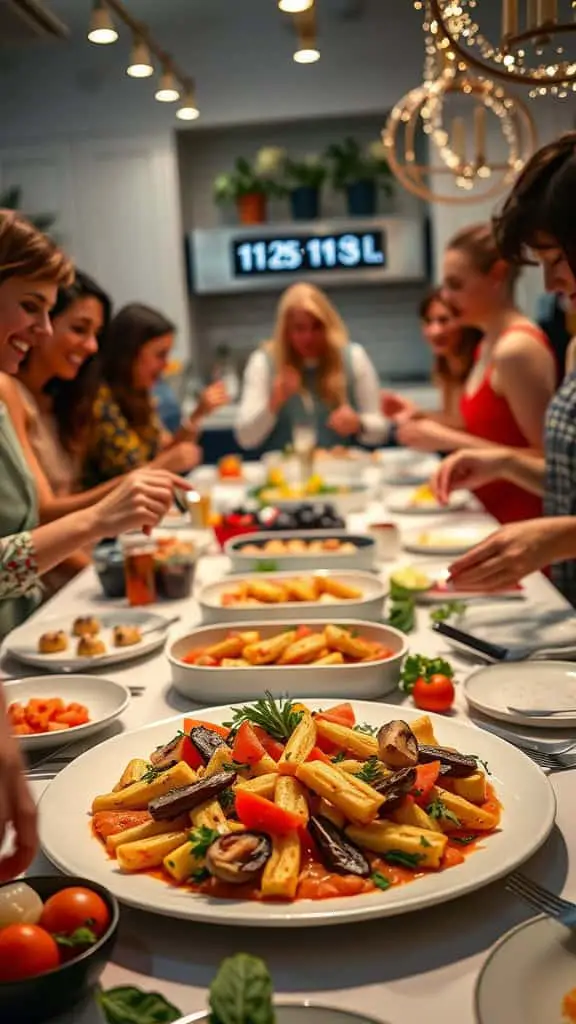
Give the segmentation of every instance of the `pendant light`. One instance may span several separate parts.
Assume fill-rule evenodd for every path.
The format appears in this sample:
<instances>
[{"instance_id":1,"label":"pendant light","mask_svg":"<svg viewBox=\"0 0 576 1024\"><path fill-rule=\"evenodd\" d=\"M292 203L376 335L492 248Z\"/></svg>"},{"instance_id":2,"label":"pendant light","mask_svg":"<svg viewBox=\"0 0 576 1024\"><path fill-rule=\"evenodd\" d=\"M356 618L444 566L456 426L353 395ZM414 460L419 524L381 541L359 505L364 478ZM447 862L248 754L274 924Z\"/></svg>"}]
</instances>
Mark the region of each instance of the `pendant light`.
<instances>
[{"instance_id":1,"label":"pendant light","mask_svg":"<svg viewBox=\"0 0 576 1024\"><path fill-rule=\"evenodd\" d=\"M160 102L176 102L180 97L180 93L172 70L165 64L158 88L155 93L155 99Z\"/></svg>"},{"instance_id":2,"label":"pendant light","mask_svg":"<svg viewBox=\"0 0 576 1024\"><path fill-rule=\"evenodd\" d=\"M149 48L144 39L135 37L129 64L125 73L134 78L146 78L152 75L154 71Z\"/></svg>"},{"instance_id":3,"label":"pendant light","mask_svg":"<svg viewBox=\"0 0 576 1024\"><path fill-rule=\"evenodd\" d=\"M314 0L278 0L278 7L282 12L290 14L296 14L307 10L313 6Z\"/></svg>"},{"instance_id":4,"label":"pendant light","mask_svg":"<svg viewBox=\"0 0 576 1024\"><path fill-rule=\"evenodd\" d=\"M298 63L305 64L314 63L320 59L320 52L317 45L316 20L314 5L303 13L296 15L293 20L297 38L297 45L293 55L293 60Z\"/></svg>"},{"instance_id":5,"label":"pendant light","mask_svg":"<svg viewBox=\"0 0 576 1024\"><path fill-rule=\"evenodd\" d=\"M111 15L103 0L94 0L87 37L90 42L101 45L107 45L116 42L118 38L118 33L115 28Z\"/></svg>"},{"instance_id":6,"label":"pendant light","mask_svg":"<svg viewBox=\"0 0 576 1024\"><path fill-rule=\"evenodd\" d=\"M193 83L187 83L185 89L181 104L176 112L176 116L181 120L186 121L191 121L197 119L200 113L196 102L195 91Z\"/></svg>"}]
</instances>

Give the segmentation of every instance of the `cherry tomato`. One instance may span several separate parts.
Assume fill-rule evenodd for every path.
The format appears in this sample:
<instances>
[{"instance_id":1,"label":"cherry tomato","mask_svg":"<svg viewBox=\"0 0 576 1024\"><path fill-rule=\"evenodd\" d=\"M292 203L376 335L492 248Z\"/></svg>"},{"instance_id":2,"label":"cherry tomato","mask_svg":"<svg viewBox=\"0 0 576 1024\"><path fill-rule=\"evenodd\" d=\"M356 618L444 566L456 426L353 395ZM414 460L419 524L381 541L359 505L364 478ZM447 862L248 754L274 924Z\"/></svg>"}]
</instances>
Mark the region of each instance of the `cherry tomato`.
<instances>
[{"instance_id":1,"label":"cherry tomato","mask_svg":"<svg viewBox=\"0 0 576 1024\"><path fill-rule=\"evenodd\" d=\"M110 916L106 903L98 894L86 888L80 887L69 887L53 895L45 902L44 907L40 920L40 925L52 934L61 934L69 936L79 928L89 927L98 938L104 933L109 924Z\"/></svg>"},{"instance_id":2,"label":"cherry tomato","mask_svg":"<svg viewBox=\"0 0 576 1024\"><path fill-rule=\"evenodd\" d=\"M450 709L454 701L455 691L452 681L445 675L438 673L432 675L428 680L423 677L418 678L414 686L412 694L415 705L422 710L434 712L444 712Z\"/></svg>"},{"instance_id":3,"label":"cherry tomato","mask_svg":"<svg viewBox=\"0 0 576 1024\"><path fill-rule=\"evenodd\" d=\"M36 925L12 924L0 931L0 982L15 981L37 975L58 967L60 963L58 946L52 936L43 928Z\"/></svg>"}]
</instances>

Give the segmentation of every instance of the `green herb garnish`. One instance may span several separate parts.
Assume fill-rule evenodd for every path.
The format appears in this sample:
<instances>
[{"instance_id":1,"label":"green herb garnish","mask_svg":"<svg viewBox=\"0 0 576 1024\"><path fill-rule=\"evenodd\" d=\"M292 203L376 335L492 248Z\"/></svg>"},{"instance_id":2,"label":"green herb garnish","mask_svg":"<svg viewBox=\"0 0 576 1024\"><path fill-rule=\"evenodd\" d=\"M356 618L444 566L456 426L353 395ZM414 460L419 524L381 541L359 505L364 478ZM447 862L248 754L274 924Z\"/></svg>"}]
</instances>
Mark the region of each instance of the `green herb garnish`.
<instances>
[{"instance_id":1,"label":"green herb garnish","mask_svg":"<svg viewBox=\"0 0 576 1024\"><path fill-rule=\"evenodd\" d=\"M140 782L150 783L154 782L166 769L161 767L157 767L151 764L148 764L144 773L140 778Z\"/></svg>"},{"instance_id":2,"label":"green herb garnish","mask_svg":"<svg viewBox=\"0 0 576 1024\"><path fill-rule=\"evenodd\" d=\"M99 990L95 996L108 1024L171 1024L181 1018L183 1013L161 995L157 993L147 993L133 986L120 986L105 991Z\"/></svg>"},{"instance_id":3,"label":"green herb garnish","mask_svg":"<svg viewBox=\"0 0 576 1024\"><path fill-rule=\"evenodd\" d=\"M200 884L210 878L210 872L205 868L197 868L190 876L190 881L196 884Z\"/></svg>"},{"instance_id":4,"label":"green herb garnish","mask_svg":"<svg viewBox=\"0 0 576 1024\"><path fill-rule=\"evenodd\" d=\"M373 736L376 736L379 726L372 726L365 722L363 723L357 723L353 728L354 731L362 733Z\"/></svg>"},{"instance_id":5,"label":"green herb garnish","mask_svg":"<svg viewBox=\"0 0 576 1024\"><path fill-rule=\"evenodd\" d=\"M462 614L466 608L466 603L461 600L451 600L443 604L438 606L430 612L430 620L433 622L443 622Z\"/></svg>"},{"instance_id":6,"label":"green herb garnish","mask_svg":"<svg viewBox=\"0 0 576 1024\"><path fill-rule=\"evenodd\" d=\"M347 755L345 751L340 751L332 758L332 762L335 764L339 763L345 760Z\"/></svg>"},{"instance_id":7,"label":"green herb garnish","mask_svg":"<svg viewBox=\"0 0 576 1024\"><path fill-rule=\"evenodd\" d=\"M231 773L250 769L251 765L245 761L245 763L233 760L222 763L222 770Z\"/></svg>"},{"instance_id":8,"label":"green herb garnish","mask_svg":"<svg viewBox=\"0 0 576 1024\"><path fill-rule=\"evenodd\" d=\"M421 846L426 848L430 848L432 844L423 836L421 836L420 839L420 844Z\"/></svg>"},{"instance_id":9,"label":"green herb garnish","mask_svg":"<svg viewBox=\"0 0 576 1024\"><path fill-rule=\"evenodd\" d=\"M384 891L391 887L392 884L389 879L380 872L376 871L370 876L371 880L376 887Z\"/></svg>"},{"instance_id":10,"label":"green herb garnish","mask_svg":"<svg viewBox=\"0 0 576 1024\"><path fill-rule=\"evenodd\" d=\"M428 680L435 674L441 674L451 679L455 673L449 662L441 658L431 658L418 654L407 656L402 667L399 686L404 693L411 693L417 680L421 678Z\"/></svg>"},{"instance_id":11,"label":"green herb garnish","mask_svg":"<svg viewBox=\"0 0 576 1024\"><path fill-rule=\"evenodd\" d=\"M303 715L304 711L295 711L293 702L287 699L280 698L276 700L269 691L265 691L265 698L257 701L252 705L244 706L234 711L233 718L231 724L233 729L237 729L243 722L247 721L264 729L270 737L280 741L287 741L295 730Z\"/></svg>"},{"instance_id":12,"label":"green herb garnish","mask_svg":"<svg viewBox=\"0 0 576 1024\"><path fill-rule=\"evenodd\" d=\"M414 598L406 596L407 597L398 598L391 600L389 607L389 612L387 620L387 624L405 633L409 633L414 630L416 622L415 602Z\"/></svg>"},{"instance_id":13,"label":"green herb garnish","mask_svg":"<svg viewBox=\"0 0 576 1024\"><path fill-rule=\"evenodd\" d=\"M458 844L464 846L468 845L475 841L478 837L475 835L466 835L462 836L450 835L450 841Z\"/></svg>"},{"instance_id":14,"label":"green herb garnish","mask_svg":"<svg viewBox=\"0 0 576 1024\"><path fill-rule=\"evenodd\" d=\"M458 817L451 811L448 808L441 798L437 798L427 806L426 813L433 819L438 820L442 819L446 821L450 822L458 827L461 823Z\"/></svg>"},{"instance_id":15,"label":"green herb garnish","mask_svg":"<svg viewBox=\"0 0 576 1024\"><path fill-rule=\"evenodd\" d=\"M355 777L369 784L376 782L381 776L384 770L384 767L376 756L371 756L363 765L361 769L358 772L354 773Z\"/></svg>"},{"instance_id":16,"label":"green herb garnish","mask_svg":"<svg viewBox=\"0 0 576 1024\"><path fill-rule=\"evenodd\" d=\"M93 945L97 940L97 936L90 926L93 922L89 921L86 926L80 927L69 935L61 934L53 934L52 936L58 945L64 947L72 948L80 946L84 946Z\"/></svg>"},{"instance_id":17,"label":"green herb garnish","mask_svg":"<svg viewBox=\"0 0 576 1024\"><path fill-rule=\"evenodd\" d=\"M221 807L224 812L232 812L235 807L235 794L231 786L220 793L218 799Z\"/></svg>"},{"instance_id":18,"label":"green herb garnish","mask_svg":"<svg viewBox=\"0 0 576 1024\"><path fill-rule=\"evenodd\" d=\"M274 1024L275 1018L272 1000L273 994L272 980L265 963L260 959L244 953L240 953L223 961L215 978L210 987L209 1001L211 1011L210 1024Z\"/></svg>"},{"instance_id":19,"label":"green herb garnish","mask_svg":"<svg viewBox=\"0 0 576 1024\"><path fill-rule=\"evenodd\" d=\"M389 864L413 869L417 868L424 855L414 853L412 854L399 850L391 850L383 855L383 859Z\"/></svg>"},{"instance_id":20,"label":"green herb garnish","mask_svg":"<svg viewBox=\"0 0 576 1024\"><path fill-rule=\"evenodd\" d=\"M189 834L189 839L192 845L191 853L198 859L204 857L209 847L221 835L218 831L202 825L192 830Z\"/></svg>"}]
</instances>

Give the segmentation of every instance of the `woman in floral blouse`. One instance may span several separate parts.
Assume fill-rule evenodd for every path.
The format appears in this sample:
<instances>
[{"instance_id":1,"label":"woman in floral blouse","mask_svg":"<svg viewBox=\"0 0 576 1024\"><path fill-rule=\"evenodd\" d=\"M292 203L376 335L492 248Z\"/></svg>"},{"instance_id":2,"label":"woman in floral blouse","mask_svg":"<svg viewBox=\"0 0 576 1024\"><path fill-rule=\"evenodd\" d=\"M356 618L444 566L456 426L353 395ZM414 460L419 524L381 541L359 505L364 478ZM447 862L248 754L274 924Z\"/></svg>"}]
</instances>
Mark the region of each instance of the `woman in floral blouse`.
<instances>
[{"instance_id":1,"label":"woman in floral blouse","mask_svg":"<svg viewBox=\"0 0 576 1024\"><path fill-rule=\"evenodd\" d=\"M170 507L175 486L187 486L167 471L145 470L131 475L109 495L91 507L74 513L37 528L35 488L9 417L0 405L0 469L5 494L0 511L0 637L29 612L39 588L39 577L79 547L126 530L155 526ZM74 275L72 265L55 244L13 211L0 211L0 370L13 375L31 347L41 343L51 331L49 312L55 301L58 286L69 283ZM14 855L0 860L0 881L23 871L31 861L36 845L36 819L34 806L22 775L19 749L8 731L2 694L0 686L0 850L8 825L12 823L16 838Z\"/></svg>"},{"instance_id":2,"label":"woman in floral blouse","mask_svg":"<svg viewBox=\"0 0 576 1024\"><path fill-rule=\"evenodd\" d=\"M102 381L93 408L93 423L85 462L84 479L86 486L95 486L145 464L167 468L178 473L188 472L200 461L201 451L195 444L202 418L229 400L221 382L214 384L205 389L192 416L172 435L163 428L157 414L152 392L166 367L174 341L175 327L164 315L144 305L133 303L122 308L114 317L100 344L100 358Z\"/></svg>"}]
</instances>

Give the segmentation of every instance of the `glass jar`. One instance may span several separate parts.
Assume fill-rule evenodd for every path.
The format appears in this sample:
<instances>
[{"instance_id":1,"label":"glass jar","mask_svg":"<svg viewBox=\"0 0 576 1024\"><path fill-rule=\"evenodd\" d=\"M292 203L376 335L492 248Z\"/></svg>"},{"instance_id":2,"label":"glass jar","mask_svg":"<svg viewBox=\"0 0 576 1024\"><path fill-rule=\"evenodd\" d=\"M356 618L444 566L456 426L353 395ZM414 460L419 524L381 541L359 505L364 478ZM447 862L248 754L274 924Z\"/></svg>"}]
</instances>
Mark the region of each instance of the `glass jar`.
<instances>
[{"instance_id":1,"label":"glass jar","mask_svg":"<svg viewBox=\"0 0 576 1024\"><path fill-rule=\"evenodd\" d=\"M120 536L120 542L124 559L124 569L126 585L126 595L131 606L141 606L157 601L155 577L155 556L157 549L157 541L141 533L130 533Z\"/></svg>"}]
</instances>

